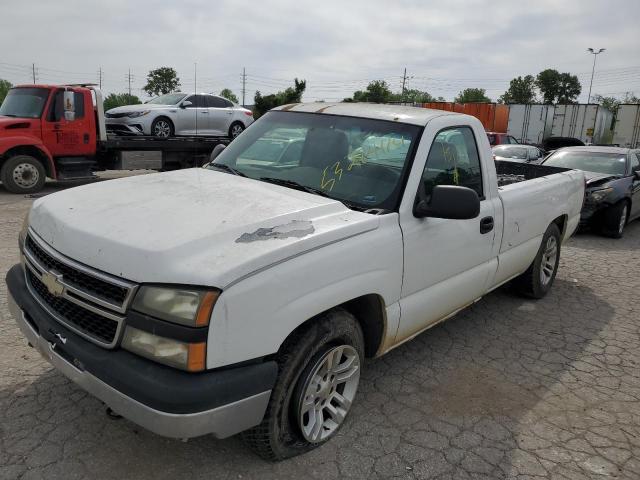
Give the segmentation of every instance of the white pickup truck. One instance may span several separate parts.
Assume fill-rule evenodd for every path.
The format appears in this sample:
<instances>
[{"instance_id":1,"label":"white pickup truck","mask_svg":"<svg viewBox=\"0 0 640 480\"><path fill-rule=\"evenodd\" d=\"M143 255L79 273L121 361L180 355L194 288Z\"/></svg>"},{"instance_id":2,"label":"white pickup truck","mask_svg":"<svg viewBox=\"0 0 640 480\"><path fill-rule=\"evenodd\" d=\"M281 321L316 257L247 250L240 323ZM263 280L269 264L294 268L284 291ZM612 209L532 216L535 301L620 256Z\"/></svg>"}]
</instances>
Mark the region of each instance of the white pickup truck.
<instances>
[{"instance_id":1,"label":"white pickup truck","mask_svg":"<svg viewBox=\"0 0 640 480\"><path fill-rule=\"evenodd\" d=\"M549 291L556 275L561 245L577 227L584 194L584 175L576 170L501 162L495 166L485 132L477 119L465 115L412 107L325 103L286 105L262 117L203 168L131 177L66 190L35 201L20 235L21 262L8 272L9 306L27 340L60 371L123 416L161 435L183 439L211 433L220 439L243 431L246 440L263 458L280 459L302 453L330 439L341 426L355 398L364 357L378 357L447 318L511 279L523 294L540 299Z\"/></svg>"}]
</instances>

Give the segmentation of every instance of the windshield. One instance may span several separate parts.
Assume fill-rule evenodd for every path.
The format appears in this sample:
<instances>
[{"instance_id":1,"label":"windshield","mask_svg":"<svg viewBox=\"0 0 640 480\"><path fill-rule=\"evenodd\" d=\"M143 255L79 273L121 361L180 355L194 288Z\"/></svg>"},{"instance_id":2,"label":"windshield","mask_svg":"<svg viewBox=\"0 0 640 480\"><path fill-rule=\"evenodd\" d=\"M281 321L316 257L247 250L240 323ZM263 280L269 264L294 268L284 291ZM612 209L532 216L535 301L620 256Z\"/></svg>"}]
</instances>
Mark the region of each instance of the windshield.
<instances>
[{"instance_id":1,"label":"windshield","mask_svg":"<svg viewBox=\"0 0 640 480\"><path fill-rule=\"evenodd\" d=\"M562 167L598 173L624 176L626 169L626 155L621 153L590 152L588 151L557 151L550 156L544 163L544 165Z\"/></svg>"},{"instance_id":2,"label":"windshield","mask_svg":"<svg viewBox=\"0 0 640 480\"><path fill-rule=\"evenodd\" d=\"M230 167L238 173L257 180L287 183L293 187L300 186L362 209L377 208L392 210L396 208L403 186L405 173L409 166L412 148L421 133L421 127L391 122L320 114L275 111L268 113L231 143L207 168L216 169L216 164Z\"/></svg>"},{"instance_id":3,"label":"windshield","mask_svg":"<svg viewBox=\"0 0 640 480\"><path fill-rule=\"evenodd\" d=\"M8 93L4 101L0 107L0 115L4 116L26 118L40 118L49 94L49 90L42 88L12 88Z\"/></svg>"},{"instance_id":4,"label":"windshield","mask_svg":"<svg viewBox=\"0 0 640 480\"><path fill-rule=\"evenodd\" d=\"M492 150L496 156L499 156L504 158L527 159L527 154L528 152L526 148L518 147L497 147Z\"/></svg>"},{"instance_id":5,"label":"windshield","mask_svg":"<svg viewBox=\"0 0 640 480\"><path fill-rule=\"evenodd\" d=\"M186 95L182 93L173 93L171 94L167 94L159 96L150 100L146 102L147 104L170 105L175 105L181 101Z\"/></svg>"}]
</instances>

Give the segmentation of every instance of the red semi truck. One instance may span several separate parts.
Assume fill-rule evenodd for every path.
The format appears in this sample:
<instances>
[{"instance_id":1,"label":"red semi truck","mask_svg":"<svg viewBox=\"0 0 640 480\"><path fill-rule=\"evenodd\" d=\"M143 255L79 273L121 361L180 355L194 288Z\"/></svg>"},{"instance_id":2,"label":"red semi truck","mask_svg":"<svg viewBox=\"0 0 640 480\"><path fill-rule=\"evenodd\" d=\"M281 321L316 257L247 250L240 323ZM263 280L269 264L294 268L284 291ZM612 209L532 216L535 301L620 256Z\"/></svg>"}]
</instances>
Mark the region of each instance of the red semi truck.
<instances>
[{"instance_id":1,"label":"red semi truck","mask_svg":"<svg viewBox=\"0 0 640 480\"><path fill-rule=\"evenodd\" d=\"M20 85L11 89L0 108L0 180L6 189L15 193L34 193L42 188L47 177L60 181L93 178L96 171L111 169L131 170L138 169L166 170L198 166L204 163L215 146L229 141L228 137L179 137L161 140L152 137L108 135L105 126L102 96L100 90L89 84L73 85Z\"/></svg>"}]
</instances>

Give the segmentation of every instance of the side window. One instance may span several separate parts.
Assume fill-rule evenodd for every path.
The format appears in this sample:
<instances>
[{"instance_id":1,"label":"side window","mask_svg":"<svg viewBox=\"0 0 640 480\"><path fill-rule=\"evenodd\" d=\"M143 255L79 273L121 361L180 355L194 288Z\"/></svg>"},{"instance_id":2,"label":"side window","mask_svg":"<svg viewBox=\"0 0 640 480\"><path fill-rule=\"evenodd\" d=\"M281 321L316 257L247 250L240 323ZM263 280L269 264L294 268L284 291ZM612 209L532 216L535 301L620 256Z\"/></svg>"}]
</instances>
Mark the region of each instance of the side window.
<instances>
[{"instance_id":1,"label":"side window","mask_svg":"<svg viewBox=\"0 0 640 480\"><path fill-rule=\"evenodd\" d=\"M446 129L438 133L430 150L422 177L426 195L429 196L436 185L456 185L468 187L476 191L479 197L483 198L482 174L477 146L472 130L468 127L456 127L454 128Z\"/></svg>"},{"instance_id":2,"label":"side window","mask_svg":"<svg viewBox=\"0 0 640 480\"><path fill-rule=\"evenodd\" d=\"M47 118L51 122L60 122L65 118L64 109L64 90L57 90L55 96L51 104ZM75 118L76 120L84 118L84 99L82 93L74 92L74 100Z\"/></svg>"},{"instance_id":3,"label":"side window","mask_svg":"<svg viewBox=\"0 0 640 480\"><path fill-rule=\"evenodd\" d=\"M636 153L631 155L631 172L634 172L640 170L640 153Z\"/></svg>"},{"instance_id":4,"label":"side window","mask_svg":"<svg viewBox=\"0 0 640 480\"><path fill-rule=\"evenodd\" d=\"M185 108L199 108L203 106L203 96L201 95L193 95L186 98L185 101L189 101L193 104L188 106Z\"/></svg>"},{"instance_id":5,"label":"side window","mask_svg":"<svg viewBox=\"0 0 640 480\"><path fill-rule=\"evenodd\" d=\"M206 106L210 108L225 108L228 106L226 102L223 98L212 96L206 96Z\"/></svg>"},{"instance_id":6,"label":"side window","mask_svg":"<svg viewBox=\"0 0 640 480\"><path fill-rule=\"evenodd\" d=\"M75 92L74 95L75 118L76 119L82 119L84 116L84 98L82 94L83 93Z\"/></svg>"},{"instance_id":7,"label":"side window","mask_svg":"<svg viewBox=\"0 0 640 480\"><path fill-rule=\"evenodd\" d=\"M506 137L509 139L509 143L514 144L518 144L518 142L514 137L510 136Z\"/></svg>"}]
</instances>

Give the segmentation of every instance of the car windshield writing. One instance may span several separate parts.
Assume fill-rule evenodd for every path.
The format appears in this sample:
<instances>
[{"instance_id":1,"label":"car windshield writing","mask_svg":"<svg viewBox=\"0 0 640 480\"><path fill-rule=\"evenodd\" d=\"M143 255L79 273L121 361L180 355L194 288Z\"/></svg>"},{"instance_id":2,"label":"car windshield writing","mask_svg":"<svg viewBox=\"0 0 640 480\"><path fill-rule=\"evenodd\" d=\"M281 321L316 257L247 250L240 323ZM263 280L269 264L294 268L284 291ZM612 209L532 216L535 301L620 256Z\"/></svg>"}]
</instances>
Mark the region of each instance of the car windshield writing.
<instances>
[{"instance_id":1,"label":"car windshield writing","mask_svg":"<svg viewBox=\"0 0 640 480\"><path fill-rule=\"evenodd\" d=\"M508 158L527 159L527 149L518 147L499 147L494 149L494 153L498 156Z\"/></svg>"},{"instance_id":2,"label":"car windshield writing","mask_svg":"<svg viewBox=\"0 0 640 480\"><path fill-rule=\"evenodd\" d=\"M42 114L49 92L49 90L41 88L14 88L9 91L0 109L0 115L5 116L25 118L40 118Z\"/></svg>"},{"instance_id":3,"label":"car windshield writing","mask_svg":"<svg viewBox=\"0 0 640 480\"><path fill-rule=\"evenodd\" d=\"M398 123L360 118L305 113L272 111L236 139L216 159L214 164L224 164L253 179L275 179L288 181L318 190L330 197L360 208L380 208L390 210L396 209L412 148L420 133L420 127Z\"/></svg>"},{"instance_id":4,"label":"car windshield writing","mask_svg":"<svg viewBox=\"0 0 640 480\"><path fill-rule=\"evenodd\" d=\"M568 152L558 151L551 156L543 163L546 165L575 169L598 173L614 175L624 175L626 167L626 158L624 154L597 152L580 151L578 152Z\"/></svg>"},{"instance_id":5,"label":"car windshield writing","mask_svg":"<svg viewBox=\"0 0 640 480\"><path fill-rule=\"evenodd\" d=\"M181 101L185 96L185 94L165 94L148 101L147 104L170 105L174 105Z\"/></svg>"}]
</instances>

